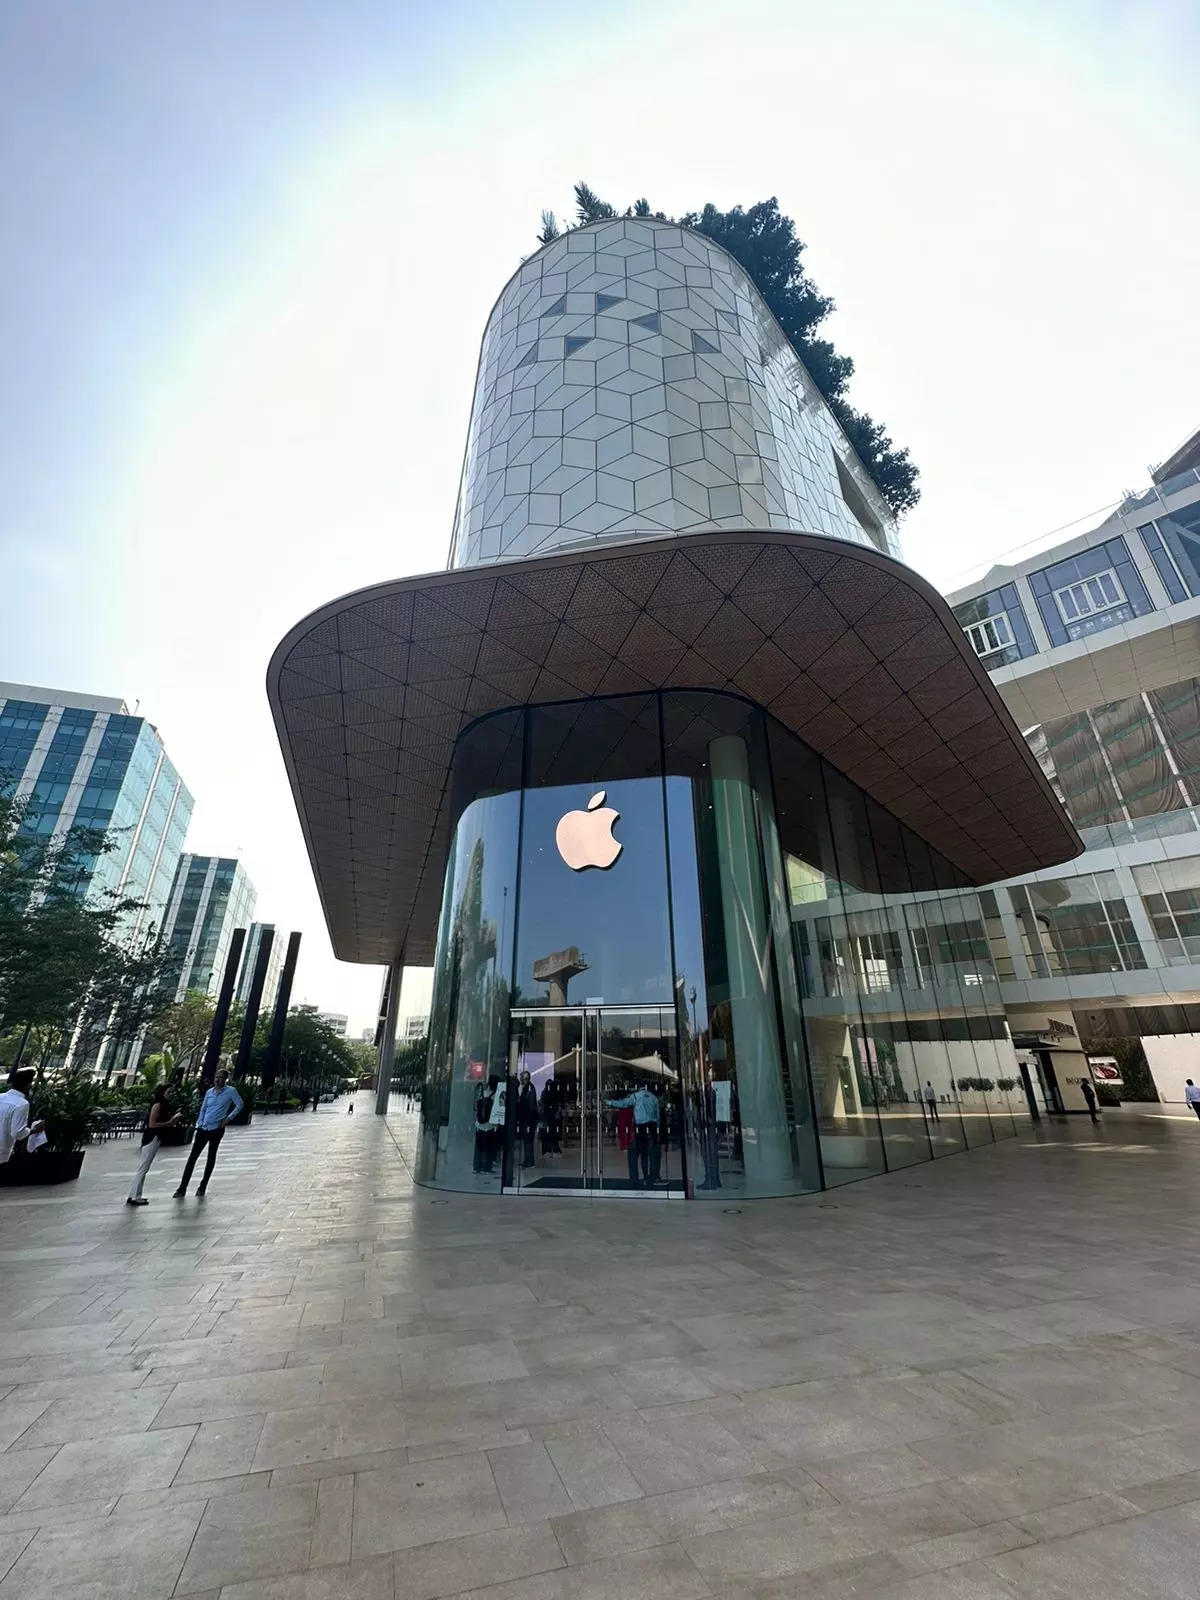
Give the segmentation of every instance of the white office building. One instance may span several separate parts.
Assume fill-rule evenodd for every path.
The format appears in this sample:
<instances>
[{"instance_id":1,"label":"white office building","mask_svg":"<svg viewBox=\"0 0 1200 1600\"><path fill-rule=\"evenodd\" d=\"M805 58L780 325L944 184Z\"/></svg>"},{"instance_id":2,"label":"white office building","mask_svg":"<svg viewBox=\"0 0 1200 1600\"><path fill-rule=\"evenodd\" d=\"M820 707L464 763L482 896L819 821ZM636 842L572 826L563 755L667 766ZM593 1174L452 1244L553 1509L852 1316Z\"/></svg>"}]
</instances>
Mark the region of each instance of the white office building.
<instances>
[{"instance_id":1,"label":"white office building","mask_svg":"<svg viewBox=\"0 0 1200 1600\"><path fill-rule=\"evenodd\" d=\"M949 596L955 613L1088 847L1082 858L1008 880L982 895L1013 1037L1044 1058L1063 1051L1105 1056L1117 1041L1140 1040L1161 1098L1181 1101L1183 1083L1200 1066L1200 437L1198 432L1153 473L1150 488L1128 498L1096 528L1010 566L993 568L982 580Z\"/></svg>"}]
</instances>

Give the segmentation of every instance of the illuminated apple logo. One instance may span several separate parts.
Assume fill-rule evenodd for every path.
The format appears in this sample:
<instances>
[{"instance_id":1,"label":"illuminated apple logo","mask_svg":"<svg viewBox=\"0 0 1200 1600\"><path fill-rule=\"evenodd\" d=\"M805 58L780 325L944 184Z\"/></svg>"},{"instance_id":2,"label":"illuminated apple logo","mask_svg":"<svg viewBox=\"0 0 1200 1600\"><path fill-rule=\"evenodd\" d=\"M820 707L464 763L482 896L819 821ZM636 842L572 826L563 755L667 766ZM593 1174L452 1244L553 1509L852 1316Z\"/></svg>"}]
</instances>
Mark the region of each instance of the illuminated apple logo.
<instances>
[{"instance_id":1,"label":"illuminated apple logo","mask_svg":"<svg viewBox=\"0 0 1200 1600\"><path fill-rule=\"evenodd\" d=\"M555 835L556 844L563 861L575 872L591 867L607 869L615 862L624 846L613 837L612 829L621 814L612 807L604 807L605 791L601 790L592 796L585 810L568 811L558 822Z\"/></svg>"}]
</instances>

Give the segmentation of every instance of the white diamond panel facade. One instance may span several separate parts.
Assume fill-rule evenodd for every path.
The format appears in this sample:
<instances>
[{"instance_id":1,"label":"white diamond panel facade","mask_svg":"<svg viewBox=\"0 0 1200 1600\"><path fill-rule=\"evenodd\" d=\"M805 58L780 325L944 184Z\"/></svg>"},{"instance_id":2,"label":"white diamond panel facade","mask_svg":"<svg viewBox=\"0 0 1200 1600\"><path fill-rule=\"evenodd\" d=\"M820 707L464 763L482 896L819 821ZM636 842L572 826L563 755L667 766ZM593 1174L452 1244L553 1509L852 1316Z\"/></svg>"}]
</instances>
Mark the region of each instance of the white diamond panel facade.
<instances>
[{"instance_id":1,"label":"white diamond panel facade","mask_svg":"<svg viewBox=\"0 0 1200 1600\"><path fill-rule=\"evenodd\" d=\"M708 530L797 530L840 538L900 555L894 525L882 498L786 337L742 268L718 245L689 229L648 219L624 218L580 228L551 243L523 264L500 295L484 334L451 551L451 567L516 559L594 542Z\"/></svg>"}]
</instances>

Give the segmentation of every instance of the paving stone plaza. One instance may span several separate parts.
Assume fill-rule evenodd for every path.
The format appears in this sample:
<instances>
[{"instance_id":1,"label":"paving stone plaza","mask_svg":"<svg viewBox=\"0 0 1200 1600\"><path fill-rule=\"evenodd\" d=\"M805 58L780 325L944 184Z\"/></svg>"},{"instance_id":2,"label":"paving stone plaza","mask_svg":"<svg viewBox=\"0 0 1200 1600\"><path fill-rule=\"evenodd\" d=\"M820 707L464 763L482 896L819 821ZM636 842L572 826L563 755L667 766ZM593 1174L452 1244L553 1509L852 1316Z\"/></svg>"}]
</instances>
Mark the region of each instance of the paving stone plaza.
<instances>
[{"instance_id":1,"label":"paving stone plaza","mask_svg":"<svg viewBox=\"0 0 1200 1600\"><path fill-rule=\"evenodd\" d=\"M125 1140L89 1150L78 1184L0 1194L0 1600L163 1600L182 1595L239 1600L664 1600L877 1597L888 1600L1011 1600L1015 1597L1194 1597L1200 1561L1200 1246L1191 1199L1200 1169L1200 1128L1179 1116L1110 1113L1101 1127L1062 1118L992 1148L805 1199L709 1208L631 1200L484 1199L414 1189L402 1158L404 1118L376 1119L363 1095L353 1118L341 1106L230 1131L207 1202L169 1199L184 1152L166 1152L152 1170L146 1211L122 1206L137 1147Z\"/></svg>"}]
</instances>

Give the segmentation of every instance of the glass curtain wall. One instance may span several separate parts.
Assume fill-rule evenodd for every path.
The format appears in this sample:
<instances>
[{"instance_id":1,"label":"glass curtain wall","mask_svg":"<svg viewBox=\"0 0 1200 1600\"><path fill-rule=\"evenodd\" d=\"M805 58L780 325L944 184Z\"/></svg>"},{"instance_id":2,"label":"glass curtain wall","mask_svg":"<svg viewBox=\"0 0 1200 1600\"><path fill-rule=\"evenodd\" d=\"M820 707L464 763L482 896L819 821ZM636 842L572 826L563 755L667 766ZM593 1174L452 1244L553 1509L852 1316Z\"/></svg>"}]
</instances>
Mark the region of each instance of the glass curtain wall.
<instances>
[{"instance_id":1,"label":"glass curtain wall","mask_svg":"<svg viewBox=\"0 0 1200 1600\"><path fill-rule=\"evenodd\" d=\"M762 713L728 696L681 693L662 696L677 1007L688 1066L686 1133L693 1192L699 1197L778 1195L821 1187L798 983L789 945L786 880L778 835Z\"/></svg>"},{"instance_id":2,"label":"glass curtain wall","mask_svg":"<svg viewBox=\"0 0 1200 1600\"><path fill-rule=\"evenodd\" d=\"M672 1188L700 1199L795 1194L910 1165L1014 1132L1009 1096L1017 1081L979 899L930 848L761 710L726 695L681 692L617 697L514 711L481 720L462 736L454 765L454 829L439 929L417 1175L421 1182L476 1191L553 1186L554 1136L534 1138L532 1101L519 1131L514 1063L532 1061L529 1028L536 1028L539 1081L555 1076L575 1030L600 1029L599 1072L620 1076L610 1032L635 1066L660 1057L658 1142ZM582 1149L580 1189L598 1191L622 1168L603 1150L605 1182L589 1181L587 1149ZM604 1104L587 1117L606 1141L620 1130ZM674 1042L656 1051L643 1023L653 1007L659 1037L671 1022ZM626 1186L641 1187L631 1161Z\"/></svg>"},{"instance_id":3,"label":"glass curtain wall","mask_svg":"<svg viewBox=\"0 0 1200 1600\"><path fill-rule=\"evenodd\" d=\"M461 809L446 868L436 951L427 1063L416 1171L417 1181L449 1188L499 1191L505 1159L509 1015L521 797L523 713L511 711L478 723L456 753L454 780L456 810Z\"/></svg>"}]
</instances>

